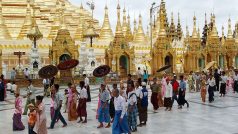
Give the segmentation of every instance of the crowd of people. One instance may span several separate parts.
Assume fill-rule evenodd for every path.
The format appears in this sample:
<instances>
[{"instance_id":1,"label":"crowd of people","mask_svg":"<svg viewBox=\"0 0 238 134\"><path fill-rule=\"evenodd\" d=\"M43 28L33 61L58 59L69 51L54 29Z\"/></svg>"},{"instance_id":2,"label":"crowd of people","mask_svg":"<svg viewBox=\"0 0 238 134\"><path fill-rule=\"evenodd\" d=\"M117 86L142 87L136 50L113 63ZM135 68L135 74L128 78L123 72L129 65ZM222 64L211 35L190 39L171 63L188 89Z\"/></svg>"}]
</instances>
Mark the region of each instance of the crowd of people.
<instances>
[{"instance_id":1,"label":"crowd of people","mask_svg":"<svg viewBox=\"0 0 238 134\"><path fill-rule=\"evenodd\" d=\"M214 92L219 91L221 97L224 97L228 90L238 93L238 70L231 71L228 76L224 71L216 69L215 68L214 73L211 69L208 73L203 72L199 73L195 73L191 72L188 76L180 75L178 81L176 73L171 75L164 73L161 79L155 77L150 81L147 74L138 73L136 78L133 79L130 73L126 82L121 81L119 87L117 83L113 84L112 89L110 89L107 83L101 83L98 96L98 105L96 113L96 118L99 122L98 129L112 127L112 133L116 134L136 132L138 127L142 127L147 124L149 99L149 88L152 92L150 101L153 106L153 112L157 114L159 107L164 107L164 111L171 111L175 100L178 105L178 109L182 109L185 103L188 109L189 104L185 97L187 92L201 92L201 96L202 102L206 102L206 96L208 92L208 99L211 104L214 100ZM20 92L14 81L10 84L5 84L4 76L1 76L0 83L0 100L3 101L6 96L6 89L14 92L15 98L15 111L13 115L13 131L25 130L25 127L21 120L22 115L28 115L28 128L29 134L47 134L45 106L43 102L43 98L48 96L51 100L50 108L51 122L48 129L53 129L55 124L60 120L63 124L62 128L67 126L67 122L62 115L61 111L68 114L68 121L76 121L79 123L87 123L87 102L91 102L89 80L85 74L84 77L84 81L80 81L79 88L73 83L68 83L68 88L64 90L64 96L59 92L60 86L54 82L54 79L43 79L44 91L44 96L36 96L35 89L30 79L27 91L25 108L23 112L22 98L20 96Z\"/></svg>"}]
</instances>

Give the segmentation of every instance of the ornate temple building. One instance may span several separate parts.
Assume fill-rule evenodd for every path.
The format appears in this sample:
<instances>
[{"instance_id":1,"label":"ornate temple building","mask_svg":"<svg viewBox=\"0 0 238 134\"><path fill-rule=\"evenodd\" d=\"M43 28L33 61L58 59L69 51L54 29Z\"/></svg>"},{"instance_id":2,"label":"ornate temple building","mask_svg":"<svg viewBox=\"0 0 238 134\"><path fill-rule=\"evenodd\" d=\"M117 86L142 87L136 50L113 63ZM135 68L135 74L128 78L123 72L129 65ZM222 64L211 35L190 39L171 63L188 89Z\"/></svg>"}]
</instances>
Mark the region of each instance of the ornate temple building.
<instances>
[{"instance_id":1,"label":"ornate temple building","mask_svg":"<svg viewBox=\"0 0 238 134\"><path fill-rule=\"evenodd\" d=\"M67 0L33 0L5 0L0 0L0 47L2 54L0 57L2 71L7 77L12 68L18 66L18 57L12 53L17 52L26 52L22 57L20 66L31 68L29 57L32 46L32 41L26 37L33 26L33 17L43 36L41 40L37 41L37 47L42 66L50 64L59 64L62 55L65 58L69 57L85 61L80 55L81 45L87 53L93 49L93 57L88 64L97 63L97 65L107 64L116 72L120 75L125 75L129 73L134 74L138 67L145 69L154 74L161 67L165 65L173 65L169 72L183 72L187 73L191 71L198 71L203 69L208 62L216 61L216 65L224 69L232 67L238 68L238 23L235 28L231 28L231 19L228 20L228 34L224 36L224 29L222 29L222 37L218 37L218 31L216 25L216 18L215 14L211 14L209 24L205 16L205 22L203 30L200 35L200 30L197 26L197 19L195 15L193 18L193 30L191 36L187 27L185 34L182 29L178 13L178 19L175 23L173 12L168 20L165 1L161 0L160 8L158 9L155 22L152 25L152 31L148 27L143 27L142 15L138 15L138 19L134 18L133 23L130 16L125 9L121 10L120 5L117 6L117 23L115 31L111 28L109 14L108 16L109 8L105 6L104 20L102 26L99 25L99 21L94 18L91 22L92 17L91 12L85 9L82 4L78 7L73 5ZM93 39L93 44L91 49L89 39L83 37L86 30L92 22L95 32L99 34L98 38ZM151 31L152 37L149 35Z\"/></svg>"}]
</instances>

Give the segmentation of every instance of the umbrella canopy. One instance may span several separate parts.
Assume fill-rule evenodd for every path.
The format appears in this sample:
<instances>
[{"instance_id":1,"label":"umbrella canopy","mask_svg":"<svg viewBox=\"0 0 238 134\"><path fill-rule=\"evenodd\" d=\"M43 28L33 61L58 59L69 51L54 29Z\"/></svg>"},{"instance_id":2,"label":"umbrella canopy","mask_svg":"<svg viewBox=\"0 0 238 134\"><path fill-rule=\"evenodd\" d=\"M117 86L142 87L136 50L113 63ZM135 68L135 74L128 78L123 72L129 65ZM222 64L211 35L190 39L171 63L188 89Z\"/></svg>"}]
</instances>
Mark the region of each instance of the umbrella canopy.
<instances>
[{"instance_id":1,"label":"umbrella canopy","mask_svg":"<svg viewBox=\"0 0 238 134\"><path fill-rule=\"evenodd\" d=\"M59 70L66 70L71 69L75 67L79 64L79 61L74 59L70 59L72 60L69 60L59 63L57 66Z\"/></svg>"},{"instance_id":2,"label":"umbrella canopy","mask_svg":"<svg viewBox=\"0 0 238 134\"><path fill-rule=\"evenodd\" d=\"M109 66L107 65L103 65L98 67L93 71L93 75L96 77L102 77L107 75L110 71L111 70Z\"/></svg>"},{"instance_id":3,"label":"umbrella canopy","mask_svg":"<svg viewBox=\"0 0 238 134\"><path fill-rule=\"evenodd\" d=\"M58 70L56 66L51 65L47 65L47 66L41 68L38 73L41 78L51 78L55 76L58 72Z\"/></svg>"},{"instance_id":4,"label":"umbrella canopy","mask_svg":"<svg viewBox=\"0 0 238 134\"><path fill-rule=\"evenodd\" d=\"M208 70L215 65L216 61L211 61L213 62L209 62L204 69L204 71Z\"/></svg>"},{"instance_id":5,"label":"umbrella canopy","mask_svg":"<svg viewBox=\"0 0 238 134\"><path fill-rule=\"evenodd\" d=\"M170 68L172 66L170 65L166 65L157 70L157 72L161 72Z\"/></svg>"}]
</instances>

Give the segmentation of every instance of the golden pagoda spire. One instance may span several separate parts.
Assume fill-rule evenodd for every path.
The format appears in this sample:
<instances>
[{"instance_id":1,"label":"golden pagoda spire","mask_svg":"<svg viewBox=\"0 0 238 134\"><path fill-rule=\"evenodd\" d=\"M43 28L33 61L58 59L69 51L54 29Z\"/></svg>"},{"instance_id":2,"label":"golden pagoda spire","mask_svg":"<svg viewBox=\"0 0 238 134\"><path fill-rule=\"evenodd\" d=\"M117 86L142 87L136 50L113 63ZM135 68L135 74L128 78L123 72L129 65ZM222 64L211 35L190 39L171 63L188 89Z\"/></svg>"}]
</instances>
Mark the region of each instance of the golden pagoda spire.
<instances>
[{"instance_id":1,"label":"golden pagoda spire","mask_svg":"<svg viewBox=\"0 0 238 134\"><path fill-rule=\"evenodd\" d=\"M116 28L115 37L124 37L122 31L122 29L120 19L120 5L118 1L117 10L117 23Z\"/></svg>"},{"instance_id":2,"label":"golden pagoda spire","mask_svg":"<svg viewBox=\"0 0 238 134\"><path fill-rule=\"evenodd\" d=\"M137 32L135 36L134 42L138 43L142 43L145 42L145 36L142 24L142 17L140 13L139 17L139 21L138 28Z\"/></svg>"},{"instance_id":3,"label":"golden pagoda spire","mask_svg":"<svg viewBox=\"0 0 238 134\"><path fill-rule=\"evenodd\" d=\"M215 21L215 15L213 13L212 17L213 27L212 26L211 37L214 38L219 38L218 35L218 34Z\"/></svg>"},{"instance_id":4,"label":"golden pagoda spire","mask_svg":"<svg viewBox=\"0 0 238 134\"><path fill-rule=\"evenodd\" d=\"M67 29L66 24L65 20L66 22L65 17L65 1L63 0L61 4L61 22L62 26L61 29Z\"/></svg>"},{"instance_id":5,"label":"golden pagoda spire","mask_svg":"<svg viewBox=\"0 0 238 134\"><path fill-rule=\"evenodd\" d=\"M172 42L176 37L177 36L176 29L174 22L173 11L171 14L171 21L169 33L169 37Z\"/></svg>"},{"instance_id":6,"label":"golden pagoda spire","mask_svg":"<svg viewBox=\"0 0 238 134\"><path fill-rule=\"evenodd\" d=\"M123 17L122 30L124 37L126 35L127 27L126 13L126 10L124 6L123 13Z\"/></svg>"},{"instance_id":7,"label":"golden pagoda spire","mask_svg":"<svg viewBox=\"0 0 238 134\"><path fill-rule=\"evenodd\" d=\"M107 40L112 41L113 39L113 35L111 27L109 20L108 13L108 8L106 4L105 6L105 10L104 21L102 27L100 31L100 37L99 35L100 38L98 39L103 40Z\"/></svg>"},{"instance_id":8,"label":"golden pagoda spire","mask_svg":"<svg viewBox=\"0 0 238 134\"><path fill-rule=\"evenodd\" d=\"M23 25L17 38L18 39L26 39L27 37L27 33L31 30L32 24L31 8L30 4L30 0L27 0L27 6L26 17L24 21Z\"/></svg>"},{"instance_id":9,"label":"golden pagoda spire","mask_svg":"<svg viewBox=\"0 0 238 134\"><path fill-rule=\"evenodd\" d=\"M148 41L150 40L150 33L149 26L147 26L146 37L145 35L146 41Z\"/></svg>"},{"instance_id":10,"label":"golden pagoda spire","mask_svg":"<svg viewBox=\"0 0 238 134\"><path fill-rule=\"evenodd\" d=\"M200 38L200 28L198 26L198 36L197 36L199 40Z\"/></svg>"},{"instance_id":11,"label":"golden pagoda spire","mask_svg":"<svg viewBox=\"0 0 238 134\"><path fill-rule=\"evenodd\" d=\"M194 14L193 21L193 27L192 38L197 38L198 36L196 24L196 16Z\"/></svg>"},{"instance_id":12,"label":"golden pagoda spire","mask_svg":"<svg viewBox=\"0 0 238 134\"><path fill-rule=\"evenodd\" d=\"M183 35L182 26L181 25L180 18L180 14L178 12L178 18L177 31L177 35L179 40L181 40Z\"/></svg>"},{"instance_id":13,"label":"golden pagoda spire","mask_svg":"<svg viewBox=\"0 0 238 134\"><path fill-rule=\"evenodd\" d=\"M228 28L227 39L233 39L232 31L231 24L231 19L229 17L228 22Z\"/></svg>"},{"instance_id":14,"label":"golden pagoda spire","mask_svg":"<svg viewBox=\"0 0 238 134\"><path fill-rule=\"evenodd\" d=\"M131 24L130 21L130 16L128 13L127 19L128 23L127 21L127 29L126 36L125 37L127 42L129 42L133 41L133 37L130 24Z\"/></svg>"},{"instance_id":15,"label":"golden pagoda spire","mask_svg":"<svg viewBox=\"0 0 238 134\"><path fill-rule=\"evenodd\" d=\"M85 23L83 15L79 17L79 21L78 26L75 33L74 38L75 40L84 41L84 37L83 37L85 29L84 28L85 25L83 24Z\"/></svg>"},{"instance_id":16,"label":"golden pagoda spire","mask_svg":"<svg viewBox=\"0 0 238 134\"><path fill-rule=\"evenodd\" d=\"M159 37L163 37L167 36L165 26L165 20L166 20L165 16L163 12L164 11L160 9L160 15L159 13L160 22L160 26ZM160 2L162 3L163 1L163 0Z\"/></svg>"},{"instance_id":17,"label":"golden pagoda spire","mask_svg":"<svg viewBox=\"0 0 238 134\"><path fill-rule=\"evenodd\" d=\"M186 38L189 39L190 38L188 25L186 25Z\"/></svg>"},{"instance_id":18,"label":"golden pagoda spire","mask_svg":"<svg viewBox=\"0 0 238 134\"><path fill-rule=\"evenodd\" d=\"M6 25L5 26L5 22L2 14L2 0L0 0L0 39L11 39L11 37Z\"/></svg>"},{"instance_id":19,"label":"golden pagoda spire","mask_svg":"<svg viewBox=\"0 0 238 134\"><path fill-rule=\"evenodd\" d=\"M134 27L133 34L133 38L134 40L137 33L137 23L135 17L134 18Z\"/></svg>"},{"instance_id":20,"label":"golden pagoda spire","mask_svg":"<svg viewBox=\"0 0 238 134\"><path fill-rule=\"evenodd\" d=\"M224 30L224 26L222 26L222 39L221 42L223 46L225 43L225 37Z\"/></svg>"},{"instance_id":21,"label":"golden pagoda spire","mask_svg":"<svg viewBox=\"0 0 238 134\"><path fill-rule=\"evenodd\" d=\"M60 28L61 22L60 21L61 17L60 19L61 15L60 14L61 10L61 6L59 0L56 0L56 7L54 17L54 21L51 27L50 34L49 32L48 39L54 39L56 37L57 33Z\"/></svg>"}]
</instances>

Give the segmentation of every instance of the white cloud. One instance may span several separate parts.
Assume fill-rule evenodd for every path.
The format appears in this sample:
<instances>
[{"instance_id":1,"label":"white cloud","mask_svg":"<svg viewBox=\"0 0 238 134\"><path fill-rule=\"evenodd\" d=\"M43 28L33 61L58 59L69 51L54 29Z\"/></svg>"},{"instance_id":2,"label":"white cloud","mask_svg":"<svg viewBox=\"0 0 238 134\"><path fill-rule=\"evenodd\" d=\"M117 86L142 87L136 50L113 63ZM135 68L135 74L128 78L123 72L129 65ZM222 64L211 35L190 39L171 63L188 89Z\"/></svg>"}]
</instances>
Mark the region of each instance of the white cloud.
<instances>
[{"instance_id":1,"label":"white cloud","mask_svg":"<svg viewBox=\"0 0 238 134\"><path fill-rule=\"evenodd\" d=\"M238 0L163 0L166 2L166 6L169 22L170 20L170 16L171 12L175 12L174 13L175 22L177 23L177 12L180 12L181 21L183 28L184 33L185 31L186 23L189 27L191 34L192 30L194 12L197 18L197 26L199 23L199 26L201 33L204 25L204 17L205 11L207 14L207 19L210 20L210 12L214 12L216 16L216 23L220 36L221 34L221 30L222 24L225 28L225 33L227 33L227 22L230 15L232 22L232 27L234 30L234 24L236 23L238 14L238 8L235 7L238 5ZM160 0L120 0L121 10L125 7L128 14L128 9L131 17L131 25L134 17L138 20L139 13L143 14L142 15L143 19L144 30L146 30L146 27L149 23L149 10L152 2L156 2L158 5L160 2ZM104 17L104 9L106 2L109 9L109 17L112 28L115 29L117 18L116 14L117 0L94 0L95 4L95 18L99 20L101 25ZM88 8L85 3L92 0L68 0L75 5L80 5L81 1L83 3L84 7Z\"/></svg>"}]
</instances>

